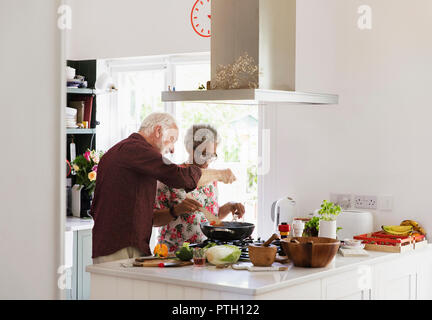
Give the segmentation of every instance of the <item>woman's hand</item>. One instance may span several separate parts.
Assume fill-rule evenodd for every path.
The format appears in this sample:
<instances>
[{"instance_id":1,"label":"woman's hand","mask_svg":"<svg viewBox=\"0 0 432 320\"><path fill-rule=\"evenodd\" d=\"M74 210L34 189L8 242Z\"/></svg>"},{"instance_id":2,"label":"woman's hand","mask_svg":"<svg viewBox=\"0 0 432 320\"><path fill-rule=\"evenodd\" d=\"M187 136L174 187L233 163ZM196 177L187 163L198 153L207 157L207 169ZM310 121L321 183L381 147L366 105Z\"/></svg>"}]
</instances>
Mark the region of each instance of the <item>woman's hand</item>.
<instances>
[{"instance_id":1,"label":"woman's hand","mask_svg":"<svg viewBox=\"0 0 432 320\"><path fill-rule=\"evenodd\" d=\"M241 203L232 202L228 202L219 208L219 214L218 212L219 219L223 219L230 213L235 214L240 218L242 218L245 212L245 208L243 204Z\"/></svg>"},{"instance_id":2,"label":"woman's hand","mask_svg":"<svg viewBox=\"0 0 432 320\"><path fill-rule=\"evenodd\" d=\"M195 200L190 198L187 198L180 203L174 206L174 212L176 216L178 216L189 213L192 213L199 210L203 207L202 206L199 202Z\"/></svg>"},{"instance_id":3,"label":"woman's hand","mask_svg":"<svg viewBox=\"0 0 432 320\"><path fill-rule=\"evenodd\" d=\"M245 212L245 208L243 204L241 203L239 203L231 202L231 213L238 216L238 218L242 218Z\"/></svg>"}]
</instances>

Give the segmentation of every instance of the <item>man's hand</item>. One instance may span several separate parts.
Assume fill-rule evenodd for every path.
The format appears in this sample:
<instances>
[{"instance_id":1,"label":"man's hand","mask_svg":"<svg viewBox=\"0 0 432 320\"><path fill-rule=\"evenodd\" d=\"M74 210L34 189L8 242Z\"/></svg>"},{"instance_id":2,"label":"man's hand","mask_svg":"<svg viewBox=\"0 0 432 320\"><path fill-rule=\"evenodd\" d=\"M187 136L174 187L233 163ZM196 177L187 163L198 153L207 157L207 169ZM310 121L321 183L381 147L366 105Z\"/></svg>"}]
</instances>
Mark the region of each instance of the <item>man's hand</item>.
<instances>
[{"instance_id":1,"label":"man's hand","mask_svg":"<svg viewBox=\"0 0 432 320\"><path fill-rule=\"evenodd\" d=\"M226 184L230 184L234 182L237 179L231 170L232 169L226 169L224 170L220 170L220 176L218 180L219 181Z\"/></svg>"},{"instance_id":2,"label":"man's hand","mask_svg":"<svg viewBox=\"0 0 432 320\"><path fill-rule=\"evenodd\" d=\"M174 206L174 212L176 216L179 216L188 213L192 213L199 210L202 206L199 202L193 199L187 198L180 203Z\"/></svg>"}]
</instances>

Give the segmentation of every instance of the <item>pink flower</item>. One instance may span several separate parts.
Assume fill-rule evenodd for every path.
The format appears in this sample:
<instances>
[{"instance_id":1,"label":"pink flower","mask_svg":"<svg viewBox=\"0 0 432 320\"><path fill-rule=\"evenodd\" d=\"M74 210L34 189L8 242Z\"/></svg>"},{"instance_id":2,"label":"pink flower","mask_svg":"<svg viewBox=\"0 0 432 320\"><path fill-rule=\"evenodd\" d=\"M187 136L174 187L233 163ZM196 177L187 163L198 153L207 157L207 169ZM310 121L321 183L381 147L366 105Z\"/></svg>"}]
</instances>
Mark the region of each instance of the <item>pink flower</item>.
<instances>
[{"instance_id":1,"label":"pink flower","mask_svg":"<svg viewBox=\"0 0 432 320\"><path fill-rule=\"evenodd\" d=\"M97 172L98 166L99 165L94 165L92 169L92 171Z\"/></svg>"},{"instance_id":2,"label":"pink flower","mask_svg":"<svg viewBox=\"0 0 432 320\"><path fill-rule=\"evenodd\" d=\"M90 151L86 151L84 155L85 159L90 162Z\"/></svg>"}]
</instances>

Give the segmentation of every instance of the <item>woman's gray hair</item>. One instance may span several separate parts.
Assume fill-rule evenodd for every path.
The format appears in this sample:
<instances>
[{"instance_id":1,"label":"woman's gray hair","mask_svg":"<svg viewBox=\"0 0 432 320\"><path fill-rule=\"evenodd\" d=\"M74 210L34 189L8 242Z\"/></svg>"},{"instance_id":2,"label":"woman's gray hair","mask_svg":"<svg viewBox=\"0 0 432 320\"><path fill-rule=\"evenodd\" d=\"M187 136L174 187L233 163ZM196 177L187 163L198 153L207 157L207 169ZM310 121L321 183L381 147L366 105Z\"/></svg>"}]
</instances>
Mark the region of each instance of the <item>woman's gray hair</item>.
<instances>
[{"instance_id":1,"label":"woman's gray hair","mask_svg":"<svg viewBox=\"0 0 432 320\"><path fill-rule=\"evenodd\" d=\"M177 126L177 124L175 119L171 114L167 113L158 112L154 112L147 116L142 122L140 129L140 131L144 132L144 134L149 135L152 133L157 125L160 125L164 131L170 128L174 125Z\"/></svg>"},{"instance_id":2,"label":"woman's gray hair","mask_svg":"<svg viewBox=\"0 0 432 320\"><path fill-rule=\"evenodd\" d=\"M216 128L209 124L194 124L187 130L185 135L184 142L185 147L189 155L193 155L197 151L203 151L197 149L204 149L207 142L220 143L220 137L218 133Z\"/></svg>"}]
</instances>

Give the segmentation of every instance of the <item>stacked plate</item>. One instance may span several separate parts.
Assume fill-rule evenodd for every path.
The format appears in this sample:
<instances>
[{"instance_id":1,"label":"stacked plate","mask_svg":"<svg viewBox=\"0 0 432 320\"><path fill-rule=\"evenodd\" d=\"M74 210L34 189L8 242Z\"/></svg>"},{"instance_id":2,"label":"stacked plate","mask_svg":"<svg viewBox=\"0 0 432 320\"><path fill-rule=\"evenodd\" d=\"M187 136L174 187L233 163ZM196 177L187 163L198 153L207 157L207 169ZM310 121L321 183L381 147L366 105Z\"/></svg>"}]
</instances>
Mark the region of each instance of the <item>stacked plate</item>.
<instances>
[{"instance_id":1,"label":"stacked plate","mask_svg":"<svg viewBox=\"0 0 432 320\"><path fill-rule=\"evenodd\" d=\"M77 109L66 107L66 127L69 128L76 128L77 126Z\"/></svg>"},{"instance_id":2,"label":"stacked plate","mask_svg":"<svg viewBox=\"0 0 432 320\"><path fill-rule=\"evenodd\" d=\"M365 245L366 244L363 244L361 240L349 239L344 239L343 242L343 246L342 244L341 248L346 249L364 249Z\"/></svg>"}]
</instances>

